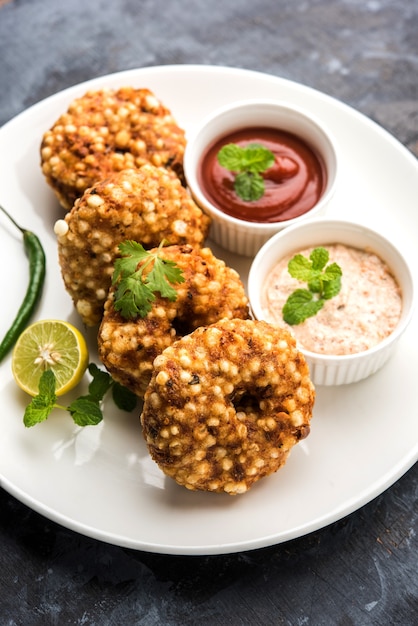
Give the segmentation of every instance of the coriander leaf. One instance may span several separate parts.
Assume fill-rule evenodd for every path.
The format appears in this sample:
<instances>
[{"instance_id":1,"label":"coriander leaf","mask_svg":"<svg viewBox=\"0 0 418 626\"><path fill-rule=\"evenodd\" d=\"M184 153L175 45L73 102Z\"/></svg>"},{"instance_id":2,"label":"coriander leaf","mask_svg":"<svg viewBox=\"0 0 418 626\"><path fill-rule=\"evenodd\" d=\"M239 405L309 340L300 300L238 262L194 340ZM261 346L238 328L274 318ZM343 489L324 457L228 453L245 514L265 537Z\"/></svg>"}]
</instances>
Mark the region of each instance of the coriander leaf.
<instances>
[{"instance_id":1,"label":"coriander leaf","mask_svg":"<svg viewBox=\"0 0 418 626\"><path fill-rule=\"evenodd\" d=\"M154 261L154 266L147 276L149 289L153 292L159 292L161 296L167 298L172 301L176 300L177 292L169 282L184 282L184 279L179 269L173 261L166 261L157 257ZM171 281L169 277L174 278Z\"/></svg>"},{"instance_id":2,"label":"coriander leaf","mask_svg":"<svg viewBox=\"0 0 418 626\"><path fill-rule=\"evenodd\" d=\"M103 417L99 402L93 400L86 396L78 398L69 405L68 409L75 423L80 426L96 425L102 421Z\"/></svg>"},{"instance_id":3,"label":"coriander leaf","mask_svg":"<svg viewBox=\"0 0 418 626\"><path fill-rule=\"evenodd\" d=\"M133 411L136 408L138 400L137 396L132 392L115 381L112 387L112 397L115 404L119 409L129 412Z\"/></svg>"},{"instance_id":4,"label":"coriander leaf","mask_svg":"<svg viewBox=\"0 0 418 626\"><path fill-rule=\"evenodd\" d=\"M248 172L249 173L239 173L236 177L234 183L234 188L238 196L245 201L255 201L259 199L263 196L265 187L264 180L260 174Z\"/></svg>"},{"instance_id":5,"label":"coriander leaf","mask_svg":"<svg viewBox=\"0 0 418 626\"><path fill-rule=\"evenodd\" d=\"M167 259L157 259L161 260L164 266L164 272L166 280L171 283L176 283L180 284L186 282L184 277L183 272L179 266L174 261Z\"/></svg>"},{"instance_id":6,"label":"coriander leaf","mask_svg":"<svg viewBox=\"0 0 418 626\"><path fill-rule=\"evenodd\" d=\"M324 299L313 299L312 293L306 289L297 289L290 295L285 304L282 311L284 321L290 325L297 325L299 324L309 317L313 316L324 306Z\"/></svg>"},{"instance_id":7,"label":"coriander leaf","mask_svg":"<svg viewBox=\"0 0 418 626\"><path fill-rule=\"evenodd\" d=\"M120 243L118 247L122 257L117 259L114 264L114 273L112 279L114 285L120 277L128 276L135 273L138 265L142 261L147 258L148 253L140 243L128 239L127 241Z\"/></svg>"},{"instance_id":8,"label":"coriander leaf","mask_svg":"<svg viewBox=\"0 0 418 626\"><path fill-rule=\"evenodd\" d=\"M150 286L143 281L141 276L136 273L131 276L122 279L117 288L115 295L115 310L119 311L124 318L129 319L135 319L138 315L144 318L151 309L151 303L155 300L155 296Z\"/></svg>"},{"instance_id":9,"label":"coriander leaf","mask_svg":"<svg viewBox=\"0 0 418 626\"><path fill-rule=\"evenodd\" d=\"M115 262L114 273L112 279L112 283L117 285L115 292L114 308L126 319L134 319L139 316L145 317L151 309L151 306L157 292L162 296L174 301L178 295L172 284L184 282L183 272L174 261L161 258L159 254L165 242L161 242L157 250L147 252L140 243L129 241L119 245L119 250L123 256ZM151 268L146 274L144 270L151 264Z\"/></svg>"},{"instance_id":10,"label":"coriander leaf","mask_svg":"<svg viewBox=\"0 0 418 626\"><path fill-rule=\"evenodd\" d=\"M56 386L56 381L54 373L50 370L47 370L42 373L38 386L39 392L32 400L26 408L24 414L23 422L26 427L30 427L47 419L52 410L55 406L56 398L55 390Z\"/></svg>"}]
</instances>

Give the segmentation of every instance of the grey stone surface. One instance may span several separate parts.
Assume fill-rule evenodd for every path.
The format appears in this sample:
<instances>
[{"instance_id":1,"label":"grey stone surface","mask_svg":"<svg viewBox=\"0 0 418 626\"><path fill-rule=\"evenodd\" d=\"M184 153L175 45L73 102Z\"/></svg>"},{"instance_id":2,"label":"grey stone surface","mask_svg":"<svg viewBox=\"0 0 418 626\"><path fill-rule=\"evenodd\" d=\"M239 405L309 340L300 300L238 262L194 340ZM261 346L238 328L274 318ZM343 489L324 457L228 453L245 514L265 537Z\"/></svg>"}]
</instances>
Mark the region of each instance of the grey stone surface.
<instances>
[{"instance_id":1,"label":"grey stone surface","mask_svg":"<svg viewBox=\"0 0 418 626\"><path fill-rule=\"evenodd\" d=\"M182 557L147 554L108 545L74 533L48 521L1 490L0 494L0 626L89 625L218 625L361 626L384 625L413 626L418 616L417 532L418 528L418 465L382 495L348 517L320 531L285 544L251 552L215 557ZM183 63L201 63L257 69L309 85L341 100L374 119L418 156L418 4L416 0L203 0L13 0L0 1L0 124L54 92L89 78L134 67Z\"/></svg>"}]
</instances>

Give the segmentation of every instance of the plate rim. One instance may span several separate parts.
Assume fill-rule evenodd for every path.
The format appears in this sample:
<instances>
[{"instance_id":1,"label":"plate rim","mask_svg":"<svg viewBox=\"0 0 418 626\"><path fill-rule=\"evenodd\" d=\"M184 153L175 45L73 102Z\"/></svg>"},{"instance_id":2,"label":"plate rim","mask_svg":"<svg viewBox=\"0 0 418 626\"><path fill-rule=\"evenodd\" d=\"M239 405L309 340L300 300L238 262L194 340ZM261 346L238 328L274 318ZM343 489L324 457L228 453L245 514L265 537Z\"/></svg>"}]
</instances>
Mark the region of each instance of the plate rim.
<instances>
[{"instance_id":1,"label":"plate rim","mask_svg":"<svg viewBox=\"0 0 418 626\"><path fill-rule=\"evenodd\" d=\"M316 524L307 523L298 529L285 533L284 537L279 539L274 535L261 537L257 540L194 547L190 546L182 548L178 546L162 544L143 544L140 540L133 542L121 536L115 542L115 535L68 518L67 516L44 505L19 488L14 486L5 476L0 476L0 484L6 491L33 510L65 527L87 536L112 544L140 550L165 554L197 555L204 554L223 554L261 548L285 542L305 535L325 527L354 512L382 493L408 472L418 459L418 445L410 450L409 457L399 461L396 468L379 483L372 491L368 490L349 507L341 507L344 511L338 509L331 515L323 515L325 524L318 520ZM70 86L50 95L22 111L6 122L0 129L0 142L7 131L26 116L30 116L36 109L53 103L56 98L72 98L74 94L103 83L105 81L122 80L135 76L151 74L163 74L167 72L183 72L198 71L216 74L222 72L244 76L252 75L269 79L274 83L289 84L305 92L311 92L317 97L323 98L372 126L376 132L383 134L384 138L396 147L396 151L402 151L404 158L411 159L411 163L416 169L418 164L412 152L382 126L355 109L334 97L307 85L282 77L256 70L219 65L193 64L177 64L171 65L146 66L119 71L92 78Z\"/></svg>"}]
</instances>

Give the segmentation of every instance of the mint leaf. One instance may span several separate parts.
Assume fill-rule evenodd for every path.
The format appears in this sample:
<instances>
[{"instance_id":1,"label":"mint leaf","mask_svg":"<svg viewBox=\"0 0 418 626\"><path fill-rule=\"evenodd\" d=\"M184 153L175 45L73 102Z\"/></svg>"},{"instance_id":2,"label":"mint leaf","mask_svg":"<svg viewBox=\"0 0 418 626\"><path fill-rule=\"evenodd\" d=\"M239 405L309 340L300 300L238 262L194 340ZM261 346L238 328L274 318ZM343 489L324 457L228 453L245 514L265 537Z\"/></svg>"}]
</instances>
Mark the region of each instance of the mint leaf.
<instances>
[{"instance_id":1,"label":"mint leaf","mask_svg":"<svg viewBox=\"0 0 418 626\"><path fill-rule=\"evenodd\" d=\"M47 418L54 407L44 401L44 399L36 396L26 408L24 414L23 420L26 427L31 427L47 419Z\"/></svg>"},{"instance_id":2,"label":"mint leaf","mask_svg":"<svg viewBox=\"0 0 418 626\"><path fill-rule=\"evenodd\" d=\"M306 282L313 280L312 262L307 258L301 254L297 254L288 262L288 271L291 276L296 279Z\"/></svg>"},{"instance_id":3,"label":"mint leaf","mask_svg":"<svg viewBox=\"0 0 418 626\"><path fill-rule=\"evenodd\" d=\"M322 295L324 299L328 300L334 297L340 292L341 288L341 277L337 277L336 279L331 281L325 282Z\"/></svg>"},{"instance_id":4,"label":"mint leaf","mask_svg":"<svg viewBox=\"0 0 418 626\"><path fill-rule=\"evenodd\" d=\"M234 183L234 188L238 196L245 201L255 201L261 198L264 194L265 187L264 180L261 175L256 173L247 172L245 173L239 173L236 177Z\"/></svg>"},{"instance_id":5,"label":"mint leaf","mask_svg":"<svg viewBox=\"0 0 418 626\"><path fill-rule=\"evenodd\" d=\"M309 258L311 262L312 270L323 270L328 262L329 258L329 251L322 247L316 247L311 253Z\"/></svg>"},{"instance_id":6,"label":"mint leaf","mask_svg":"<svg viewBox=\"0 0 418 626\"><path fill-rule=\"evenodd\" d=\"M94 363L90 363L88 367L89 372L93 378L88 387L89 393L89 397L93 400L100 402L104 397L107 392L112 385L113 382L111 377L108 373L104 371L99 369Z\"/></svg>"},{"instance_id":7,"label":"mint leaf","mask_svg":"<svg viewBox=\"0 0 418 626\"><path fill-rule=\"evenodd\" d=\"M265 184L261 173L270 168L274 164L275 158L273 153L261 144L255 143L251 143L246 146L242 147L232 143L224 145L217 154L218 161L222 167L236 173L234 181L234 189L238 197L245 201L255 201L261 198L265 192Z\"/></svg>"},{"instance_id":8,"label":"mint leaf","mask_svg":"<svg viewBox=\"0 0 418 626\"><path fill-rule=\"evenodd\" d=\"M321 310L324 304L324 299L314 299L312 293L306 289L297 289L290 295L285 304L282 311L284 321L290 325L297 325L301 323L306 319L315 315Z\"/></svg>"},{"instance_id":9,"label":"mint leaf","mask_svg":"<svg viewBox=\"0 0 418 626\"><path fill-rule=\"evenodd\" d=\"M262 172L271 167L274 163L274 154L264 146L258 143L250 143L243 147L231 143L223 146L217 154L218 161L221 166L233 172L250 172L257 173Z\"/></svg>"},{"instance_id":10,"label":"mint leaf","mask_svg":"<svg viewBox=\"0 0 418 626\"><path fill-rule=\"evenodd\" d=\"M342 276L342 271L340 267L337 263L332 263L325 268L325 271L322 276L322 280L325 281L332 282L337 280L341 278Z\"/></svg>"},{"instance_id":11,"label":"mint leaf","mask_svg":"<svg viewBox=\"0 0 418 626\"><path fill-rule=\"evenodd\" d=\"M322 278L316 277L314 279L309 281L308 284L308 289L313 293L318 294L322 293L323 288L324 284L321 279Z\"/></svg>"},{"instance_id":12,"label":"mint leaf","mask_svg":"<svg viewBox=\"0 0 418 626\"><path fill-rule=\"evenodd\" d=\"M102 421L103 415L99 404L100 403L86 396L78 398L69 405L68 410L76 424L83 427L89 425L96 425Z\"/></svg>"},{"instance_id":13,"label":"mint leaf","mask_svg":"<svg viewBox=\"0 0 418 626\"><path fill-rule=\"evenodd\" d=\"M288 263L289 274L294 278L307 283L307 289L296 289L288 298L282 310L283 320L290 325L296 325L301 323L306 319L315 315L321 310L325 302L338 294L341 289L342 270L336 262L327 265L329 258L329 251L322 247L318 247L313 250L308 258L299 253L294 256Z\"/></svg>"},{"instance_id":14,"label":"mint leaf","mask_svg":"<svg viewBox=\"0 0 418 626\"><path fill-rule=\"evenodd\" d=\"M237 172L241 171L243 156L243 149L236 144L232 143L223 146L219 152L218 151L217 157L219 164L226 169L233 172Z\"/></svg>"},{"instance_id":15,"label":"mint leaf","mask_svg":"<svg viewBox=\"0 0 418 626\"><path fill-rule=\"evenodd\" d=\"M56 398L55 389L56 391L56 379L54 373L50 369L44 371L40 379L38 387L39 391L39 395L43 396L47 402L51 403L55 402Z\"/></svg>"},{"instance_id":16,"label":"mint leaf","mask_svg":"<svg viewBox=\"0 0 418 626\"><path fill-rule=\"evenodd\" d=\"M246 171L256 173L262 172L270 168L274 163L274 154L263 145L256 143L251 143L243 148L241 171Z\"/></svg>"},{"instance_id":17,"label":"mint leaf","mask_svg":"<svg viewBox=\"0 0 418 626\"><path fill-rule=\"evenodd\" d=\"M93 378L88 387L89 393L74 400L67 408L56 403L57 398L55 393L56 385L56 379L52 370L46 370L42 375L39 382L39 392L26 407L23 420L26 427L30 427L45 420L54 408L65 410L69 412L74 422L79 426L96 425L103 420L103 414L101 408L101 403L107 392L111 389L114 402L121 409L125 411L131 411L136 407L138 398L132 392L113 380L108 373L98 368L94 363L90 363L88 369Z\"/></svg>"},{"instance_id":18,"label":"mint leaf","mask_svg":"<svg viewBox=\"0 0 418 626\"><path fill-rule=\"evenodd\" d=\"M136 408L138 400L137 396L132 392L123 386L116 382L113 383L112 390L112 397L115 404L118 408L127 412L132 412Z\"/></svg>"},{"instance_id":19,"label":"mint leaf","mask_svg":"<svg viewBox=\"0 0 418 626\"><path fill-rule=\"evenodd\" d=\"M39 393L32 400L25 410L23 419L25 427L30 427L43 421L47 418L55 406L56 398L55 390L56 386L56 381L55 376L51 370L46 370L41 376L39 383Z\"/></svg>"}]
</instances>

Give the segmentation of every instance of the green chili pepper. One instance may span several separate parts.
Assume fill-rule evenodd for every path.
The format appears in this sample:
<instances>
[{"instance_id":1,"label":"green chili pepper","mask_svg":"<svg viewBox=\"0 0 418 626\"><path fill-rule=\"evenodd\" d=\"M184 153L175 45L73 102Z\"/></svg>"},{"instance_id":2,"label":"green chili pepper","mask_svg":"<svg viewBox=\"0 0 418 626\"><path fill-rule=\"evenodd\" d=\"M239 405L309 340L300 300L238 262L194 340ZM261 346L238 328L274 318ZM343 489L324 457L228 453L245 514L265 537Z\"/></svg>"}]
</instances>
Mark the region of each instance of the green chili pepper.
<instances>
[{"instance_id":1,"label":"green chili pepper","mask_svg":"<svg viewBox=\"0 0 418 626\"><path fill-rule=\"evenodd\" d=\"M23 241L25 250L29 260L29 281L26 293L22 303L12 324L0 344L0 361L4 358L26 326L33 313L42 293L45 278L46 264L45 253L38 237L32 232L19 226L7 211L0 204L0 209L23 234Z\"/></svg>"}]
</instances>

